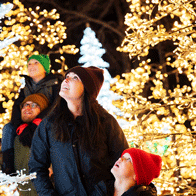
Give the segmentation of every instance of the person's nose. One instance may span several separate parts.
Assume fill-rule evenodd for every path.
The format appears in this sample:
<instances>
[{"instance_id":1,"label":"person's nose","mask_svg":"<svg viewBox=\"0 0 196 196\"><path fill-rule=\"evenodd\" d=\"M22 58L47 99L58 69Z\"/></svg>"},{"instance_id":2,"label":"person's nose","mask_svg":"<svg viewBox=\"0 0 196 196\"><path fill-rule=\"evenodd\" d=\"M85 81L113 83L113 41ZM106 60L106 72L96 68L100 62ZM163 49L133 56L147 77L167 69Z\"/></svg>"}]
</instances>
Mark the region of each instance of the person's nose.
<instances>
[{"instance_id":1,"label":"person's nose","mask_svg":"<svg viewBox=\"0 0 196 196\"><path fill-rule=\"evenodd\" d=\"M119 160L120 161L122 162L126 159L124 157L120 157Z\"/></svg>"},{"instance_id":2,"label":"person's nose","mask_svg":"<svg viewBox=\"0 0 196 196\"><path fill-rule=\"evenodd\" d=\"M122 161L122 157L120 157L117 161L117 162L121 162Z\"/></svg>"},{"instance_id":3,"label":"person's nose","mask_svg":"<svg viewBox=\"0 0 196 196\"><path fill-rule=\"evenodd\" d=\"M65 81L67 83L71 80L69 78L65 78L64 82Z\"/></svg>"}]
</instances>

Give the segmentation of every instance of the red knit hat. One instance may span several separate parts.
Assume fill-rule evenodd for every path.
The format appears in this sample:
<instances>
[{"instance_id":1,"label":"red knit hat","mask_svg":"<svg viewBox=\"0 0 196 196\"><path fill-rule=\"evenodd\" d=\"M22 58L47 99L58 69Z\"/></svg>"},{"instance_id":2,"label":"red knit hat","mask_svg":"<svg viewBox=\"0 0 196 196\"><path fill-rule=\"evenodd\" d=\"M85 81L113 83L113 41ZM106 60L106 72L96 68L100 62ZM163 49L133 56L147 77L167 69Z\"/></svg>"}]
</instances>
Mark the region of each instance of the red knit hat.
<instances>
[{"instance_id":1,"label":"red knit hat","mask_svg":"<svg viewBox=\"0 0 196 196\"><path fill-rule=\"evenodd\" d=\"M158 177L160 174L162 160L160 156L154 154L148 153L142 150L134 148L130 148L125 150L124 150L121 156L122 156L126 153L129 153L132 159L134 171L136 175L137 186L138 185L149 185L153 179Z\"/></svg>"},{"instance_id":2,"label":"red knit hat","mask_svg":"<svg viewBox=\"0 0 196 196\"><path fill-rule=\"evenodd\" d=\"M86 90L90 97L96 99L101 88L104 80L103 71L102 69L92 66L85 68L86 67L76 66L67 71L65 75L66 76L69 72L73 72L78 75L82 82Z\"/></svg>"}]
</instances>

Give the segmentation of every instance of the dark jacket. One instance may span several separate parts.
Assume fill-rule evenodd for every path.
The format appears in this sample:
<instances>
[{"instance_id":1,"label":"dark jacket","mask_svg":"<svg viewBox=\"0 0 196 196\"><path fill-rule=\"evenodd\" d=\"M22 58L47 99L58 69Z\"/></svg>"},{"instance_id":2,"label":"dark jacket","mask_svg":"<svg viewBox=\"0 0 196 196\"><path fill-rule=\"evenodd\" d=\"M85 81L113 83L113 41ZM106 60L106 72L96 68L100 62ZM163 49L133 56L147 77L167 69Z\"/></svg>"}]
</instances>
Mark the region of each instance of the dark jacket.
<instances>
[{"instance_id":1,"label":"dark jacket","mask_svg":"<svg viewBox=\"0 0 196 196\"><path fill-rule=\"evenodd\" d=\"M22 121L21 121L22 123L18 127L14 133L16 135L17 132L21 132L22 129L22 133L19 136L19 141L25 146L31 147L31 142L35 131L37 127L38 122L35 123L33 120L33 122L25 123ZM16 171L14 164L14 145L13 148L8 149L2 152L3 158L3 162L2 169L3 173L9 174L17 172ZM38 115L37 116L34 120L38 119L38 121L39 121L44 118L47 114L48 110L46 109L45 109ZM29 126L26 126L27 125ZM13 141L14 143L14 140Z\"/></svg>"},{"instance_id":2,"label":"dark jacket","mask_svg":"<svg viewBox=\"0 0 196 196\"><path fill-rule=\"evenodd\" d=\"M141 185L137 185L133 187L132 186L129 190L122 194L122 196L157 196L157 192L156 188L153 183L149 183L151 184L147 186Z\"/></svg>"},{"instance_id":3,"label":"dark jacket","mask_svg":"<svg viewBox=\"0 0 196 196\"><path fill-rule=\"evenodd\" d=\"M21 134L16 137L14 143L14 163L15 169L20 171L24 169L25 169L24 173L27 174L29 174L28 162L29 162L30 151L33 135L37 127L41 121L44 116L46 115L44 110L31 122L27 124L28 123L23 123L27 125L24 129L23 127ZM19 189L20 196L37 196L37 193L35 188L32 182L30 181L27 182L29 183L23 185L21 184L18 185ZM38 120L36 123L35 120ZM31 188L31 190L28 189Z\"/></svg>"},{"instance_id":4,"label":"dark jacket","mask_svg":"<svg viewBox=\"0 0 196 196\"><path fill-rule=\"evenodd\" d=\"M113 178L110 170L115 162L120 156L124 149L128 148L128 144L122 130L118 124L115 118L104 110L102 113L103 117L101 122L102 124L102 139L100 142L99 146L96 150L88 149L88 152L78 145L80 138L75 137L75 123L70 122L69 127L71 138L68 142L63 143L57 140L52 129L51 131L51 123L48 118L44 118L36 130L32 143L31 154L29 164L30 172L37 172L37 178L33 180L37 191L39 195L50 196L54 195L56 196L60 195L75 196L97 196L106 195L106 191L104 181ZM54 174L55 188L52 185L48 178L48 171L47 169L50 165L51 162L52 164ZM77 117L75 121L77 121L82 124L78 127L83 127L81 117Z\"/></svg>"},{"instance_id":5,"label":"dark jacket","mask_svg":"<svg viewBox=\"0 0 196 196\"><path fill-rule=\"evenodd\" d=\"M11 122L15 127L16 128L22 123L21 118L20 104L22 103L25 98L31 94L38 93L42 93L48 98L49 102L49 106L50 106L48 109L49 111L51 106L52 108L52 102L53 104L55 100L58 95L60 88L61 83L63 79L63 76L58 74L50 74L48 75L40 81L37 83L33 82L32 78L26 75L22 75L20 76L25 78L25 87L20 91L19 96L15 101L13 106L12 111Z\"/></svg>"},{"instance_id":6,"label":"dark jacket","mask_svg":"<svg viewBox=\"0 0 196 196\"><path fill-rule=\"evenodd\" d=\"M22 173L29 174L28 164L30 152L30 148L27 146L23 146L21 142L19 141L19 137L18 135L15 139L14 144L14 161L15 169L19 171L25 169L27 170ZM28 183L23 185L21 184L18 185L19 189L19 190L20 196L37 196L37 193L33 184L31 181L28 181ZM28 189L31 188L31 190ZM21 188L22 191L20 191Z\"/></svg>"},{"instance_id":7,"label":"dark jacket","mask_svg":"<svg viewBox=\"0 0 196 196\"><path fill-rule=\"evenodd\" d=\"M25 169L24 173L27 174L29 174L28 162L29 160L30 152L30 148L33 135L36 129L38 124L32 122L27 124L29 125L25 128L21 130L23 130L20 135L16 136L14 143L14 164L15 170L16 170L20 171ZM33 184L31 181L28 181L28 183L23 185L21 184L18 185L19 189L19 192L21 196L37 196L37 193ZM41 116L44 114L42 113L39 115ZM31 188L31 190L28 189Z\"/></svg>"}]
</instances>

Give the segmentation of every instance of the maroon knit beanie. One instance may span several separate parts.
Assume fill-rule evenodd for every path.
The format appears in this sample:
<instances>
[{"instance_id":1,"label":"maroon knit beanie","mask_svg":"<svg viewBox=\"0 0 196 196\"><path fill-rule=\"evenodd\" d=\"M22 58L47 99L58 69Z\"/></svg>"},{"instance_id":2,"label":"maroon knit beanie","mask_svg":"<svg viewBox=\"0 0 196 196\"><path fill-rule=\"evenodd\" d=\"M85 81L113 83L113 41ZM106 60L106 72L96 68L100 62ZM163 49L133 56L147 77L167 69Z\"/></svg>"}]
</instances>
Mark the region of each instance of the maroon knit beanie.
<instances>
[{"instance_id":1,"label":"maroon knit beanie","mask_svg":"<svg viewBox=\"0 0 196 196\"><path fill-rule=\"evenodd\" d=\"M160 175L162 159L161 158L159 155L152 154L139 149L134 148L130 148L125 150L124 150L121 156L122 156L126 153L129 153L132 159L134 171L136 175L137 186L138 185L149 185L153 179L158 177Z\"/></svg>"},{"instance_id":2,"label":"maroon knit beanie","mask_svg":"<svg viewBox=\"0 0 196 196\"><path fill-rule=\"evenodd\" d=\"M69 72L73 72L78 75L82 82L86 90L89 95L90 98L92 98L96 99L101 88L104 80L103 71L102 69L92 66L85 68L86 67L76 66L67 71L65 75L66 76Z\"/></svg>"}]
</instances>

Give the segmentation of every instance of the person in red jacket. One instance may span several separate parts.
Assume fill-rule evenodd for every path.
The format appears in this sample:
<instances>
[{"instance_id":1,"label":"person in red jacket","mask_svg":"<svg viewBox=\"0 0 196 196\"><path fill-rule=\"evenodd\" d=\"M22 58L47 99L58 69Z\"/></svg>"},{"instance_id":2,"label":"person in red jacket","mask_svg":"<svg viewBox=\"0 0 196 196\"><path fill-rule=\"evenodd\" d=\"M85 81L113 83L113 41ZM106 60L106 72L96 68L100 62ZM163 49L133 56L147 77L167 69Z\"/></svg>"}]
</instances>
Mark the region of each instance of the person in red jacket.
<instances>
[{"instance_id":1,"label":"person in red jacket","mask_svg":"<svg viewBox=\"0 0 196 196\"><path fill-rule=\"evenodd\" d=\"M156 188L153 183L151 183L152 180L160 175L162 159L159 155L152 154L139 149L134 148L130 148L125 150L124 150L121 156L116 162L112 168L111 171L115 178L114 187L114 196L156 196L157 194Z\"/></svg>"}]
</instances>

